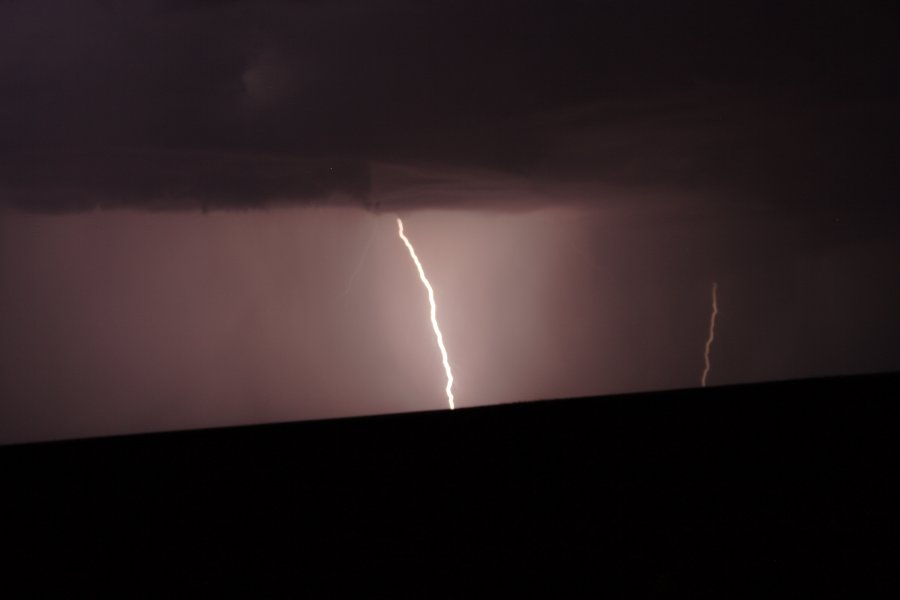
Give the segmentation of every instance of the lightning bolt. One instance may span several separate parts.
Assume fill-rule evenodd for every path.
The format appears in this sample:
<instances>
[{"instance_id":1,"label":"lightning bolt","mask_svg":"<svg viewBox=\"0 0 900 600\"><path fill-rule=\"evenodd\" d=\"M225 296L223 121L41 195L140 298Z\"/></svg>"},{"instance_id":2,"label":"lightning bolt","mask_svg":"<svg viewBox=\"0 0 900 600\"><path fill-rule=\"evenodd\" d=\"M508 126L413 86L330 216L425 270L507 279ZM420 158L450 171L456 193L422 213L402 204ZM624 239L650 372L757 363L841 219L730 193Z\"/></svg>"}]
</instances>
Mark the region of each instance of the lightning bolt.
<instances>
[{"instance_id":1,"label":"lightning bolt","mask_svg":"<svg viewBox=\"0 0 900 600\"><path fill-rule=\"evenodd\" d=\"M452 390L453 377L446 349L443 342L443 337L438 324L436 316L436 303L433 289L426 276L422 265L417 256L413 246L404 233L404 228L402 220L398 216L397 220L399 236L406 246L413 261L418 271L420 279L427 291L430 304L430 316L432 325L439 348L442 356L442 360L447 379L446 390L449 406L452 411L455 408Z\"/></svg>"},{"instance_id":2,"label":"lightning bolt","mask_svg":"<svg viewBox=\"0 0 900 600\"><path fill-rule=\"evenodd\" d=\"M345 305L352 287L365 261L370 249L377 230L377 221L373 220L371 231L363 251L348 281L347 287L342 294L345 300Z\"/></svg>"},{"instance_id":3,"label":"lightning bolt","mask_svg":"<svg viewBox=\"0 0 900 600\"><path fill-rule=\"evenodd\" d=\"M707 378L710 368L710 352L712 344L714 340L716 318L718 313L717 298L717 283L713 281L712 290L712 312L710 317L709 332L705 347L705 351L704 355L705 365L701 378L701 387L706 387Z\"/></svg>"}]
</instances>

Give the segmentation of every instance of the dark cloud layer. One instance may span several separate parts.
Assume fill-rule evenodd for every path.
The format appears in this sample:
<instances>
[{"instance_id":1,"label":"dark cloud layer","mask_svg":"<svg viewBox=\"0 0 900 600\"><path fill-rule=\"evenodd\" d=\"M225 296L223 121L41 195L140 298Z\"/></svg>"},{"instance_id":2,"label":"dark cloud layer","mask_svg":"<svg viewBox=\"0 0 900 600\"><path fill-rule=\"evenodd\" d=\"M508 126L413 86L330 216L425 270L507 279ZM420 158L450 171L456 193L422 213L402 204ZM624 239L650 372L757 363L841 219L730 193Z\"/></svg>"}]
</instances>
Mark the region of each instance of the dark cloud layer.
<instances>
[{"instance_id":1,"label":"dark cloud layer","mask_svg":"<svg viewBox=\"0 0 900 600\"><path fill-rule=\"evenodd\" d=\"M3 191L7 203L15 207L38 212L60 212L118 208L134 208L148 210L195 210L260 208L299 202L312 203L339 196L358 202L368 197L370 185L369 169L364 162L339 159L300 159L287 156L254 156L176 151L90 150L84 151L10 153L0 159L0 176L5 184Z\"/></svg>"},{"instance_id":2,"label":"dark cloud layer","mask_svg":"<svg viewBox=\"0 0 900 600\"><path fill-rule=\"evenodd\" d=\"M702 189L802 206L863 203L887 206L897 197L898 65L896 2L841 3L595 2L408 2L403 0L314 2L65 2L41 0L0 4L0 191L4 204L44 211L121 205L150 207L253 206L279 201L326 199L336 192L369 196L366 163L429 164L431 169L499 173L491 179L518 178L522 185L583 182L623 187L694 191Z\"/></svg>"}]
</instances>

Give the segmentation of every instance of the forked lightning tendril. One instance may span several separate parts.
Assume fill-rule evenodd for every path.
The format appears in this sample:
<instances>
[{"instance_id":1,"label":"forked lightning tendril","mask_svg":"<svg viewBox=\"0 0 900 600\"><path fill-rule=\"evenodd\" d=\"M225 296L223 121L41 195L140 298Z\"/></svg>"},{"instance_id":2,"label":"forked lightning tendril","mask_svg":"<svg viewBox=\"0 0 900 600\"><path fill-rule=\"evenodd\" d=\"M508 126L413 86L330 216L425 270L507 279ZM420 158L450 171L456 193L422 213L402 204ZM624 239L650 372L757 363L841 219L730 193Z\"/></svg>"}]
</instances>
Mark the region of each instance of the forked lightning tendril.
<instances>
[{"instance_id":1,"label":"forked lightning tendril","mask_svg":"<svg viewBox=\"0 0 900 600\"><path fill-rule=\"evenodd\" d=\"M708 338L706 342L704 355L705 367L701 377L701 387L706 387L707 378L710 368L710 353L715 334L715 325L718 312L717 301L717 284L715 281L712 286L712 311L710 319Z\"/></svg>"},{"instance_id":2,"label":"forked lightning tendril","mask_svg":"<svg viewBox=\"0 0 900 600\"><path fill-rule=\"evenodd\" d=\"M398 217L397 219L399 236L406 246L412 259L416 266L421 280L427 291L430 304L430 313L431 321L435 335L442 357L443 365L447 376L446 393L451 411L455 408L454 401L454 397L452 391L453 377L446 349L443 342L443 337L438 324L436 316L436 305L433 289L426 276L423 268L411 243L404 233L403 221Z\"/></svg>"}]
</instances>

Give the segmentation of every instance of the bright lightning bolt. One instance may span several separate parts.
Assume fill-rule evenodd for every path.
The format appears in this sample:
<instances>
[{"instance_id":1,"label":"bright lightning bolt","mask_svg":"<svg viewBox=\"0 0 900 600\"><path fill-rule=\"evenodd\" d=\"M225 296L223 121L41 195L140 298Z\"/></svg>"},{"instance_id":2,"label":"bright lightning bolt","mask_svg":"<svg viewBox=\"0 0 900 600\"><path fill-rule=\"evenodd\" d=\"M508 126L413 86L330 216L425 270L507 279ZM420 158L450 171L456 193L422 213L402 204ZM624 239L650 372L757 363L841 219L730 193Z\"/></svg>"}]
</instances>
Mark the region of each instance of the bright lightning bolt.
<instances>
[{"instance_id":1,"label":"bright lightning bolt","mask_svg":"<svg viewBox=\"0 0 900 600\"><path fill-rule=\"evenodd\" d=\"M717 298L717 284L715 281L712 286L712 311L710 319L708 339L706 341L704 357L705 361L705 367L701 377L701 387L706 387L707 378L710 368L710 352L712 344L714 340L716 318L718 313Z\"/></svg>"},{"instance_id":2,"label":"bright lightning bolt","mask_svg":"<svg viewBox=\"0 0 900 600\"><path fill-rule=\"evenodd\" d=\"M423 267L416 254L413 246L404 233L403 221L398 217L397 219L399 236L406 246L412 259L416 266L421 280L427 291L430 304L430 315L431 321L435 335L442 357L443 365L447 376L446 393L451 411L455 408L454 401L454 397L452 391L453 377L446 349L443 342L443 337L438 324L436 316L436 305L433 289L426 276Z\"/></svg>"}]
</instances>

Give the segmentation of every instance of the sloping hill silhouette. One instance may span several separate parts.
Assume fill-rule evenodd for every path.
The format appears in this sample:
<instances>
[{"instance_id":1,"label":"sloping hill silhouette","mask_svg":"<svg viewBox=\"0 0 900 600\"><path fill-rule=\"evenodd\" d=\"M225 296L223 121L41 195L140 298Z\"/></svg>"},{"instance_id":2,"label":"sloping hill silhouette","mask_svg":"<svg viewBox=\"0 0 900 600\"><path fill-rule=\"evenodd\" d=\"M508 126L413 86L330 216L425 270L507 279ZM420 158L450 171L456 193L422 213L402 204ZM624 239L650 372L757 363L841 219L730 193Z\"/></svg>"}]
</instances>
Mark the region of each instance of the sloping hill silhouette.
<instances>
[{"instance_id":1,"label":"sloping hill silhouette","mask_svg":"<svg viewBox=\"0 0 900 600\"><path fill-rule=\"evenodd\" d=\"M32 444L0 448L7 544L24 563L41 565L58 583L91 585L122 574L138 588L162 581L192 597L216 587L281 581L299 590L314 580L329 586L375 585L373 575L406 585L424 579L421 597L531 592L555 598L623 583L630 596L712 593L756 597L776 590L849 592L893 586L900 527L895 504L900 375L895 373L616 396L547 401L447 411Z\"/></svg>"}]
</instances>

